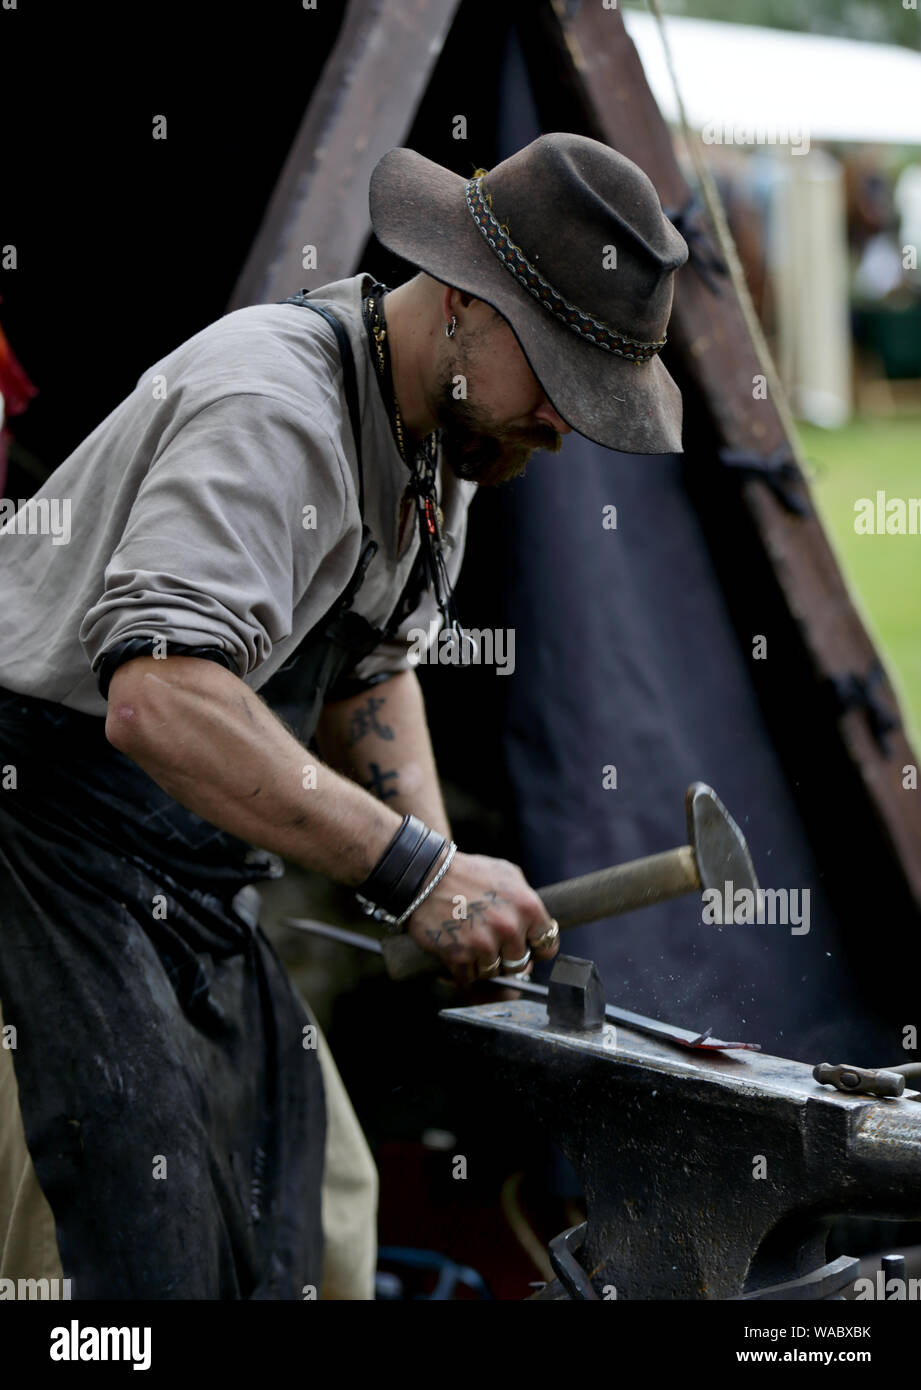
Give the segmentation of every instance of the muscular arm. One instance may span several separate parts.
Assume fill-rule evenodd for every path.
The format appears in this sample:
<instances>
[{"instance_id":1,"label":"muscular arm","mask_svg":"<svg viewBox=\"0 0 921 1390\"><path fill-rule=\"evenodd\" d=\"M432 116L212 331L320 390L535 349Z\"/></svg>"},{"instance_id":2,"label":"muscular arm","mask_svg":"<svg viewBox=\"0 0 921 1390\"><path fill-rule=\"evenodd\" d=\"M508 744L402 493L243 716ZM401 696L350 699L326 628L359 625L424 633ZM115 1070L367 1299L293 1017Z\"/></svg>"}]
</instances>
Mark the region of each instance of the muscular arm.
<instances>
[{"instance_id":1,"label":"muscular arm","mask_svg":"<svg viewBox=\"0 0 921 1390\"><path fill-rule=\"evenodd\" d=\"M325 761L363 787L400 815L410 812L450 839L450 832L427 727L423 697L416 672L406 670L352 698L326 704L317 729L317 744Z\"/></svg>"},{"instance_id":2,"label":"muscular arm","mask_svg":"<svg viewBox=\"0 0 921 1390\"><path fill-rule=\"evenodd\" d=\"M209 822L246 841L353 887L364 880L400 826L401 815L317 759L283 726L266 704L235 675L213 662L178 656L158 659L144 655L116 669L109 690L106 736L112 744L140 765L168 794Z\"/></svg>"},{"instance_id":3,"label":"muscular arm","mask_svg":"<svg viewBox=\"0 0 921 1390\"><path fill-rule=\"evenodd\" d=\"M114 673L109 690L106 735L114 746L138 763L169 795L211 823L244 840L354 887L366 878L397 831L402 815L310 753L279 721L264 702L231 672L209 661L175 655L163 660L145 656L127 662ZM460 981L473 979L478 968L521 956L528 932L534 938L550 924L543 903L514 864L459 852L439 885L407 922L407 930L419 944L440 956ZM392 705L394 740L376 734L383 744L398 743L409 751L406 802L432 826L447 829L427 733L411 727L414 711L421 713L421 692L407 681ZM336 733L342 715L326 723L327 747L351 736ZM558 941L534 952L549 959L558 949ZM458 901L469 904L469 913L456 917Z\"/></svg>"}]
</instances>

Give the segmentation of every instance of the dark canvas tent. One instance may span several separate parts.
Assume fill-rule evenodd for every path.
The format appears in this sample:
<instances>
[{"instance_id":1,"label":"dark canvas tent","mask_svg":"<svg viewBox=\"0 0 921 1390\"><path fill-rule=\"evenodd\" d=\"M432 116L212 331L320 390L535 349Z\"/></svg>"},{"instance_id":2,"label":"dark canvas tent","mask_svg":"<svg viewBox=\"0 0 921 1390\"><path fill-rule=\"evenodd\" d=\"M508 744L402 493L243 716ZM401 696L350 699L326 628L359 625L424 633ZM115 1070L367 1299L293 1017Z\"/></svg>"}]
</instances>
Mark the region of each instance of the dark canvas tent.
<instances>
[{"instance_id":1,"label":"dark canvas tent","mask_svg":"<svg viewBox=\"0 0 921 1390\"><path fill-rule=\"evenodd\" d=\"M482 681L471 707L501 709L504 753L524 864L533 882L551 882L662 849L680 839L682 791L697 776L711 782L740 817L763 885L809 888L811 919L806 932L770 925L703 927L697 902L682 900L568 934L566 949L597 961L611 996L655 1017L686 1016L735 1037L740 1027L772 1051L810 1061L827 1055L899 1056L906 1013L893 996L892 956L874 979L868 924L886 916L893 950L907 951L918 907L888 863L891 854L838 736L834 688L816 678L739 492L739 479L715 462L720 444L679 351L668 362L685 387L685 457L628 457L570 436L560 457L539 459L524 480L481 502L468 567L474 624L515 629L517 671L500 706L493 681ZM541 119L518 43L506 49L498 154L503 157L555 123ZM801 527L791 514L792 545L808 550L819 544L817 520ZM879 746L879 761L900 774L904 759L889 740ZM459 720L448 719L442 736L448 760ZM617 532L601 529L604 507L617 507ZM751 655L758 634L768 642L763 667ZM617 768L617 788L604 787L603 768ZM470 768L477 739L459 765ZM438 690L450 702L446 679Z\"/></svg>"}]
</instances>

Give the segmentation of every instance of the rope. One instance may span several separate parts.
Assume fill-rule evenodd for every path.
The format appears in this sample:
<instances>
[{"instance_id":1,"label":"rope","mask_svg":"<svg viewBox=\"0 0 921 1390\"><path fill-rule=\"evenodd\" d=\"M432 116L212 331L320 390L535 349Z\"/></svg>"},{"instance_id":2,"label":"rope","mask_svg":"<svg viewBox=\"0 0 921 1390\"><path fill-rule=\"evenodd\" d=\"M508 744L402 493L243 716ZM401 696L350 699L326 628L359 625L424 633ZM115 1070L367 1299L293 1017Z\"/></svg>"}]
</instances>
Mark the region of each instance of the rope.
<instances>
[{"instance_id":1,"label":"rope","mask_svg":"<svg viewBox=\"0 0 921 1390\"><path fill-rule=\"evenodd\" d=\"M708 211L752 340L758 364L765 378L797 465L803 474L807 474L807 465L794 418L753 303L716 183L702 153L698 136L691 128L680 88L659 0L646 0L657 23L668 69L677 102L684 139L698 178L704 202Z\"/></svg>"}]
</instances>

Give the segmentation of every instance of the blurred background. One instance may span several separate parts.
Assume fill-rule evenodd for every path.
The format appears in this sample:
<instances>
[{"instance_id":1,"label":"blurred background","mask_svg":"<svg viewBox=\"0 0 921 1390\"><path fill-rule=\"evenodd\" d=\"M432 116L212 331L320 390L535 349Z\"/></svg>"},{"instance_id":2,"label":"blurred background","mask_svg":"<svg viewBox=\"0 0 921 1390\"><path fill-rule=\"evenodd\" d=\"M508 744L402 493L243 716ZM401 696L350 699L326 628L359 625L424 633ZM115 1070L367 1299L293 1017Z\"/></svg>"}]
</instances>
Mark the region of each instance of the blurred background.
<instances>
[{"instance_id":1,"label":"blurred background","mask_svg":"<svg viewBox=\"0 0 921 1390\"><path fill-rule=\"evenodd\" d=\"M921 22L918 10L884 0L820 0L806 5L799 0L663 0L674 65L690 124L703 137L703 148L718 182L756 307L798 419L813 473L814 494L855 594L887 657L915 736L921 728L921 550L914 537L858 536L854 529L854 500L883 489L890 498L921 494ZM679 112L656 24L645 5L626 3L621 8L660 109L677 132Z\"/></svg>"}]
</instances>

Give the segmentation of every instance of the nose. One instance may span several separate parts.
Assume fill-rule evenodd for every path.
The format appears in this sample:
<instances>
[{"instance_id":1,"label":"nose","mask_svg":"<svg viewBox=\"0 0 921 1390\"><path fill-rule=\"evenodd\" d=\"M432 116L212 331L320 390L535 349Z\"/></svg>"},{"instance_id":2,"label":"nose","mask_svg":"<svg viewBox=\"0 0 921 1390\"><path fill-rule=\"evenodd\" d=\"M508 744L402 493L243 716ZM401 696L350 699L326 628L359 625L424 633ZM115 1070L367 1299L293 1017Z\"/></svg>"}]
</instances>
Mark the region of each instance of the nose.
<instances>
[{"instance_id":1,"label":"nose","mask_svg":"<svg viewBox=\"0 0 921 1390\"><path fill-rule=\"evenodd\" d=\"M571 432L571 428L554 409L545 396L543 403L535 412L535 418L551 426L561 435L565 435Z\"/></svg>"}]
</instances>

